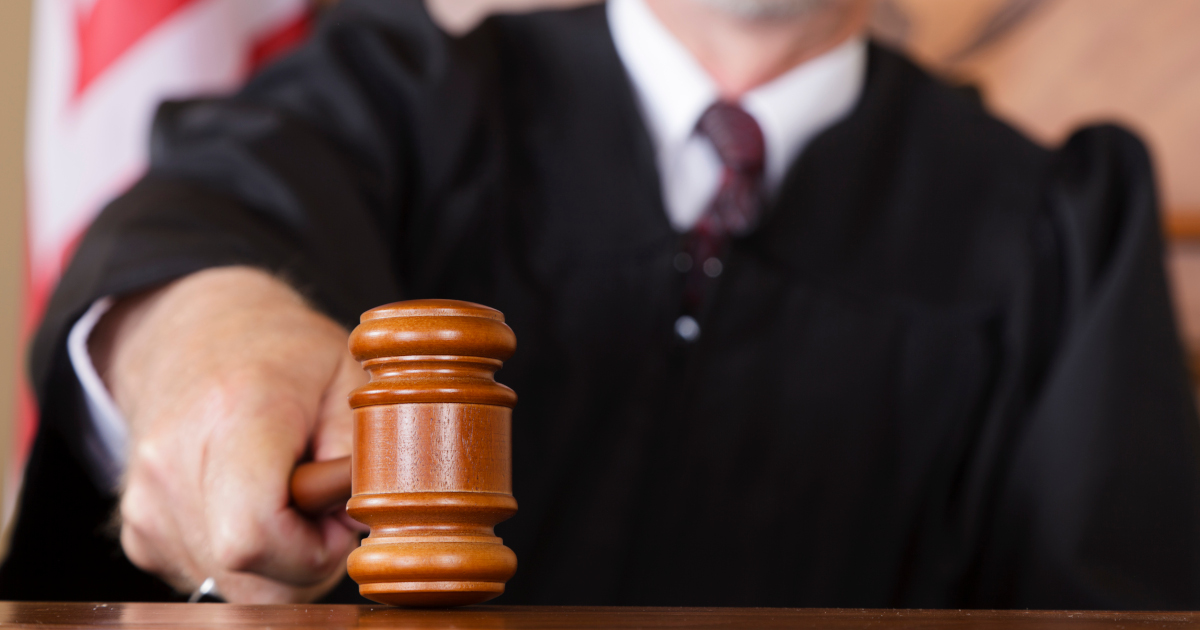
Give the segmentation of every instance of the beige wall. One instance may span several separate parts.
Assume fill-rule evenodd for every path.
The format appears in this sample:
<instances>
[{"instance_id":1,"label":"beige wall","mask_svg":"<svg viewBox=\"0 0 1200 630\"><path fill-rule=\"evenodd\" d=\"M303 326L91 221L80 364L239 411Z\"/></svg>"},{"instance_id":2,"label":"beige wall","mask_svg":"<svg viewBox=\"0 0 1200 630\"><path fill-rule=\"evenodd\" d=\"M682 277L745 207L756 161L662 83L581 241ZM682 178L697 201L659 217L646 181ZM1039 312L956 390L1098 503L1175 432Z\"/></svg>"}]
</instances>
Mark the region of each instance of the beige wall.
<instances>
[{"instance_id":1,"label":"beige wall","mask_svg":"<svg viewBox=\"0 0 1200 630\"><path fill-rule=\"evenodd\" d=\"M25 89L28 65L28 48L31 0L0 0L0 472L3 476L2 489L5 506L11 495L7 490L12 479L10 470L13 420L16 408L16 375L24 363L23 354L18 348L17 338L20 319L24 268L24 223L23 156Z\"/></svg>"}]
</instances>

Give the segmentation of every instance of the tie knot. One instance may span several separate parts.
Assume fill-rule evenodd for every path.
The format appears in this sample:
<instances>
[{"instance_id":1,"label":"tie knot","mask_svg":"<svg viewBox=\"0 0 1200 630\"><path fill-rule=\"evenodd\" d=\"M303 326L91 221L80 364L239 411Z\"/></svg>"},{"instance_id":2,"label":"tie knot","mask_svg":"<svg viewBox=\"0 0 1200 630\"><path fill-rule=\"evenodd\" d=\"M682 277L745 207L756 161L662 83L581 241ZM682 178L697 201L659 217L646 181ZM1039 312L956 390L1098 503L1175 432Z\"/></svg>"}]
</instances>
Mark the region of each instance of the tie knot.
<instances>
[{"instance_id":1,"label":"tie knot","mask_svg":"<svg viewBox=\"0 0 1200 630\"><path fill-rule=\"evenodd\" d=\"M761 129L752 116L736 104L722 101L717 101L704 112L697 124L697 129L709 138L722 162L726 167L743 174L753 176L762 173L764 158L764 141Z\"/></svg>"}]
</instances>

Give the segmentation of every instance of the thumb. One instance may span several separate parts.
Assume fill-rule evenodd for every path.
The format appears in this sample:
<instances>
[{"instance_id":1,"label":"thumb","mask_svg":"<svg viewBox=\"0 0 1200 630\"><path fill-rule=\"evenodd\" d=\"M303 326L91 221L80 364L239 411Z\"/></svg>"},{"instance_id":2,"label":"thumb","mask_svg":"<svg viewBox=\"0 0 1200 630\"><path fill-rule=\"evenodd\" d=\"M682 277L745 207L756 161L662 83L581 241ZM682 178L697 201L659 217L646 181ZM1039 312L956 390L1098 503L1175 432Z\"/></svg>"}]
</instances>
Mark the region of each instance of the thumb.
<instances>
[{"instance_id":1,"label":"thumb","mask_svg":"<svg viewBox=\"0 0 1200 630\"><path fill-rule=\"evenodd\" d=\"M350 392L369 381L366 373L347 351L326 391L319 410L311 447L314 461L322 461L351 455L353 448L353 413L348 400ZM368 532L369 528L348 516L343 505L336 511L324 518L335 518L343 527L358 533Z\"/></svg>"},{"instance_id":2,"label":"thumb","mask_svg":"<svg viewBox=\"0 0 1200 630\"><path fill-rule=\"evenodd\" d=\"M325 392L320 405L313 433L311 449L314 460L319 461L352 455L353 445L353 411L349 404L349 395L356 388L364 384L369 380L366 373L346 350Z\"/></svg>"}]
</instances>

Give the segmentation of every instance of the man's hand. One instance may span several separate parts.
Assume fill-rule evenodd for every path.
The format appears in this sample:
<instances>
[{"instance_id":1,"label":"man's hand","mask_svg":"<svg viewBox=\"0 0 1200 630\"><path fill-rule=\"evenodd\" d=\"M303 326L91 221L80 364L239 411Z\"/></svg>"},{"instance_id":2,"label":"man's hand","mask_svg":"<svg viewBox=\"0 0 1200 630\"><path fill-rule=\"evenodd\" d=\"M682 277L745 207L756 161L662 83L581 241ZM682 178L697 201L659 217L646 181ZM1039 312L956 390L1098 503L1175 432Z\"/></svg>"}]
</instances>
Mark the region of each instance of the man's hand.
<instances>
[{"instance_id":1,"label":"man's hand","mask_svg":"<svg viewBox=\"0 0 1200 630\"><path fill-rule=\"evenodd\" d=\"M130 454L120 502L121 542L131 562L187 592L209 576L227 601L264 603L313 600L332 588L344 573L346 555L357 545L357 533L343 513L311 521L289 507L288 478L297 461L309 451L317 461L350 454L352 425L346 394L367 379L347 351L347 331L309 307L291 287L263 272L239 266L198 272L153 291L121 300L103 319L89 342L93 360L130 425Z\"/></svg>"}]
</instances>

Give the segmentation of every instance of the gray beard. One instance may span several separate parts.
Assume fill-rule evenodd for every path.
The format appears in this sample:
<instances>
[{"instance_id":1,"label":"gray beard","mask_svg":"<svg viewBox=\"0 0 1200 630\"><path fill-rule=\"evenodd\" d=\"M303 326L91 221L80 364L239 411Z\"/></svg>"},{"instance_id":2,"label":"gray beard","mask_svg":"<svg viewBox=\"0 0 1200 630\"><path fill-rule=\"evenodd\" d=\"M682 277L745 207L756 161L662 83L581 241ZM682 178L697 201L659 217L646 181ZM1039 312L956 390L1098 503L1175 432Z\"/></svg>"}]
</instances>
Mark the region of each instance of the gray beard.
<instances>
[{"instance_id":1,"label":"gray beard","mask_svg":"<svg viewBox=\"0 0 1200 630\"><path fill-rule=\"evenodd\" d=\"M821 10L832 4L836 0L697 0L736 16L749 19L765 19L785 17L792 17Z\"/></svg>"}]
</instances>

